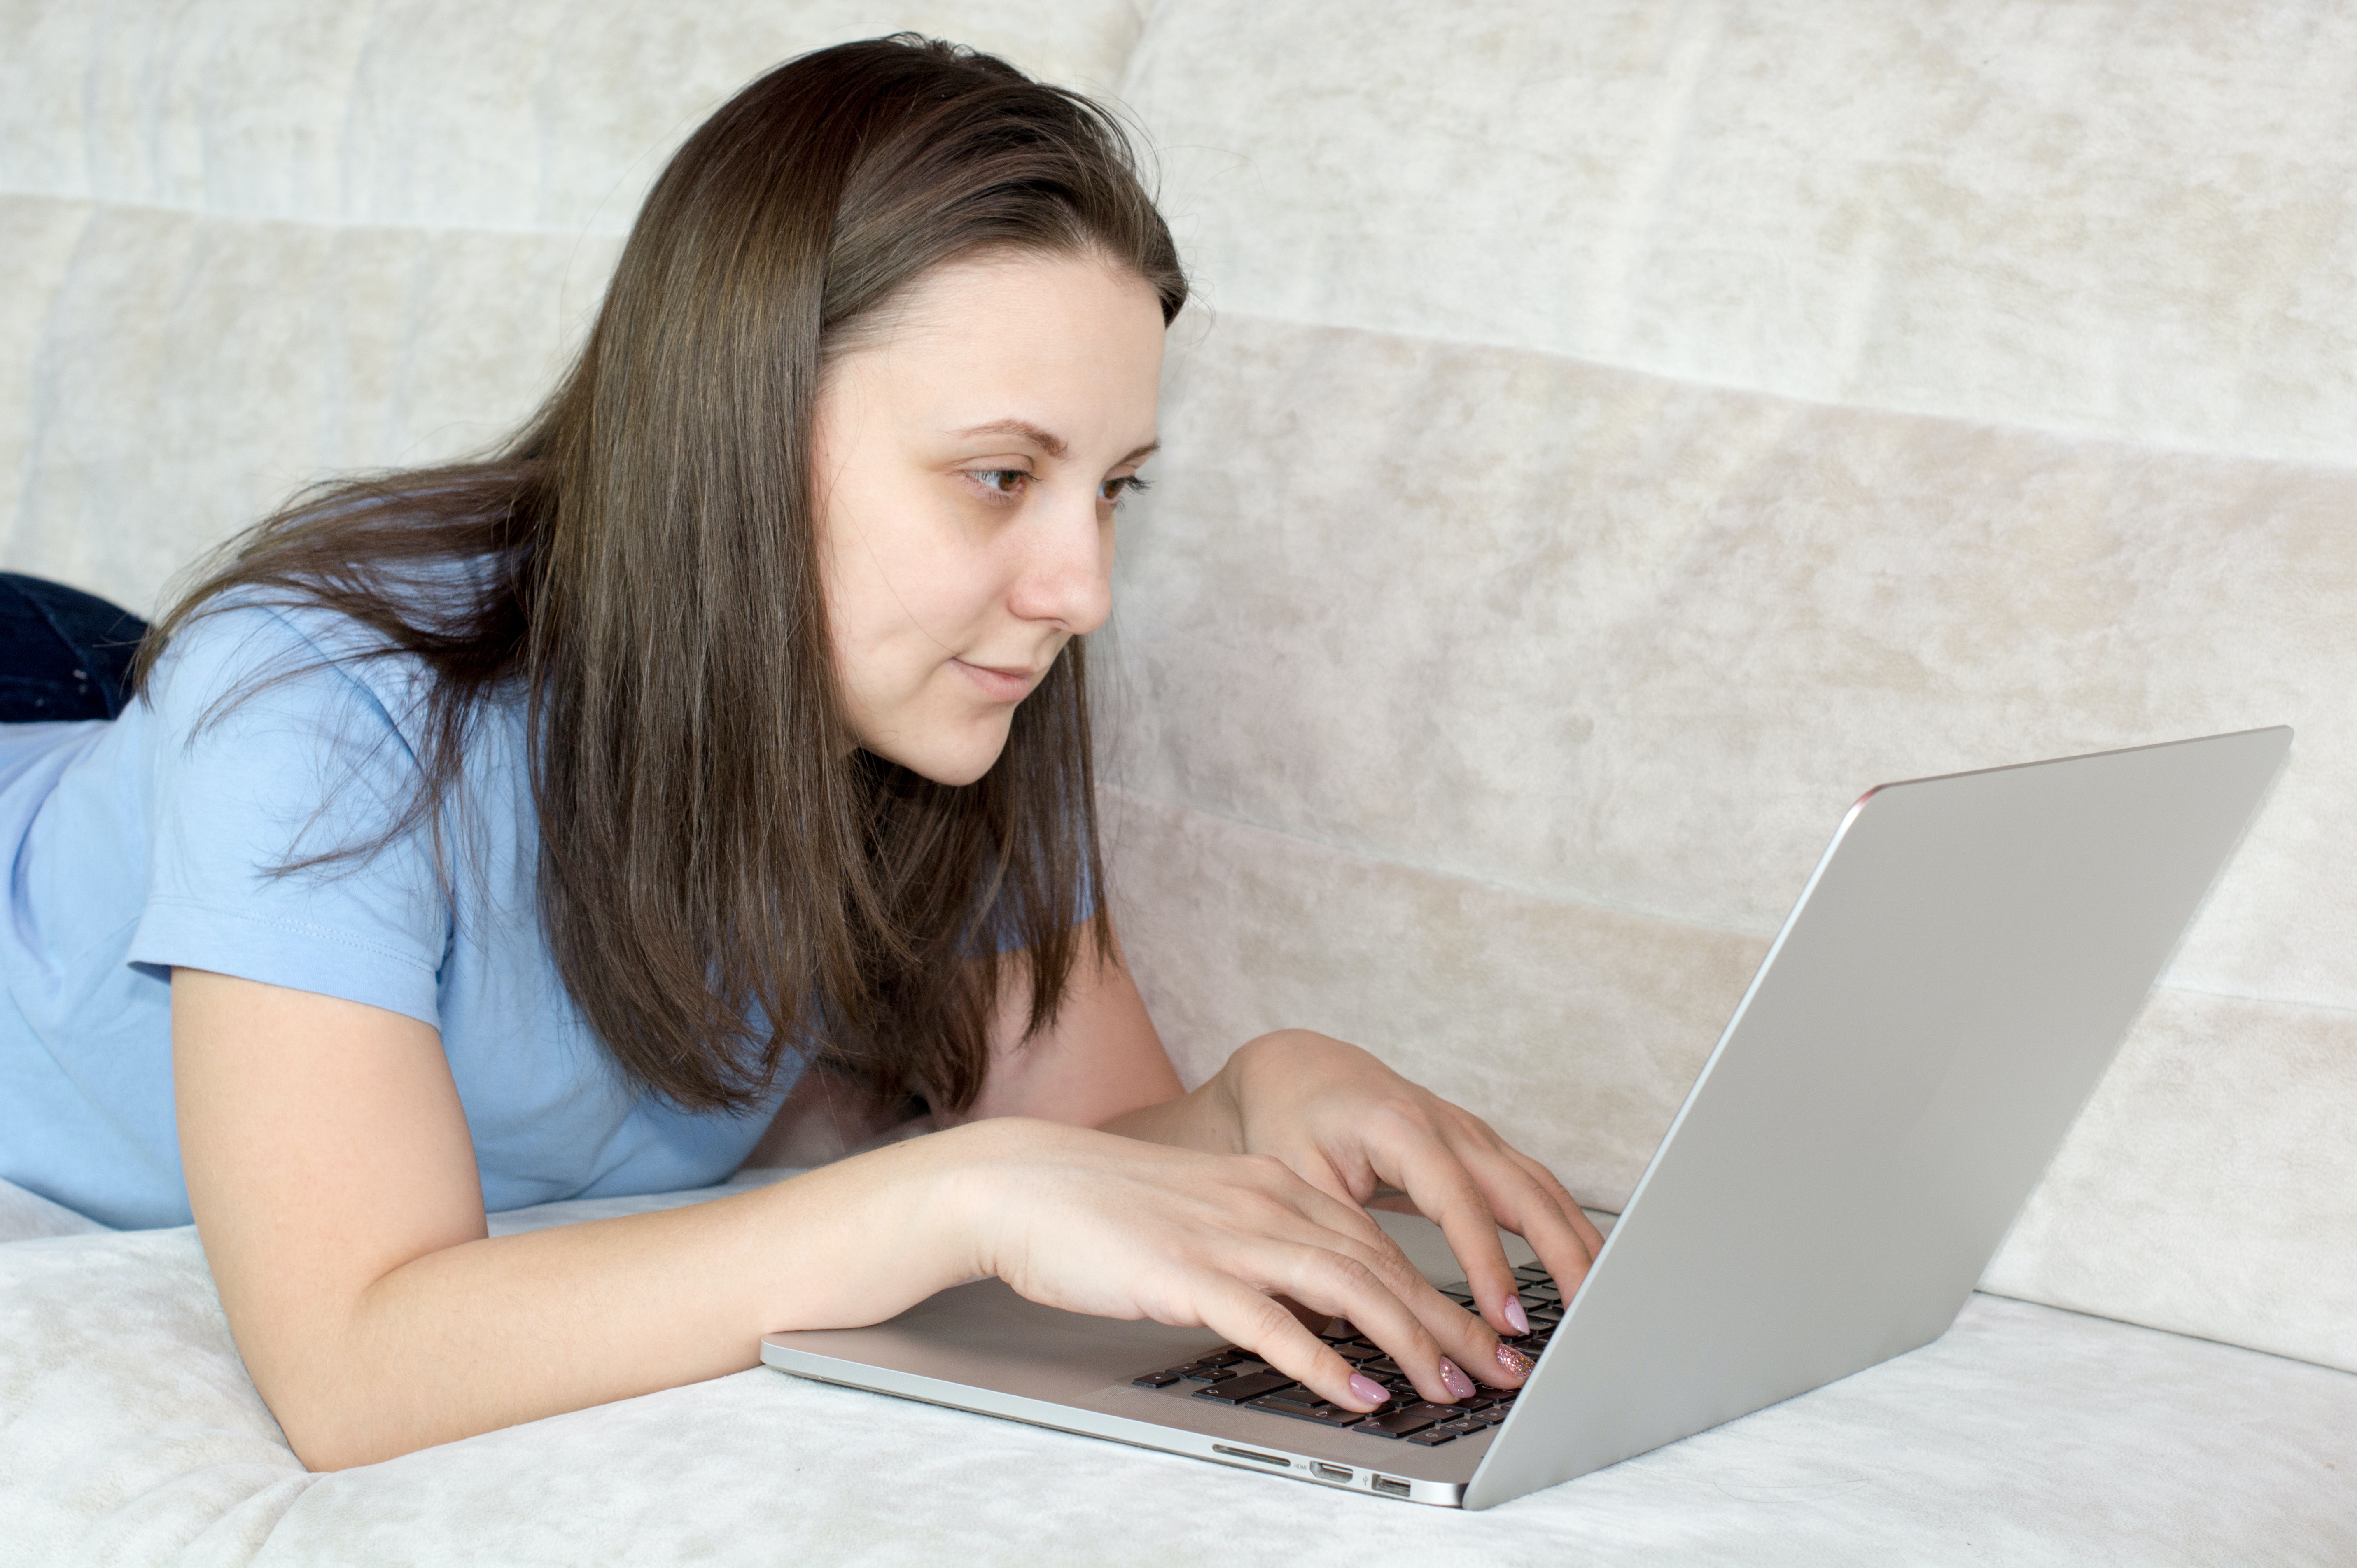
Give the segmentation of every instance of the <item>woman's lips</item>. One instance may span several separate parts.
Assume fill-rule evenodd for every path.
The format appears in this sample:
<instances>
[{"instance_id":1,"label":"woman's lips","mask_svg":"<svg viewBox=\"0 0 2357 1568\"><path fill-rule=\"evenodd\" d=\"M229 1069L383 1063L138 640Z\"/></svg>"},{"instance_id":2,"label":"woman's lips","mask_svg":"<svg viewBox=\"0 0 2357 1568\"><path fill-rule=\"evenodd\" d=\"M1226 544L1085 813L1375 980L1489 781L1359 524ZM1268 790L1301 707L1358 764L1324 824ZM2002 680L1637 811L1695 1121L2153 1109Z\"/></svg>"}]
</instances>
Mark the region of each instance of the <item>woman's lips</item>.
<instances>
[{"instance_id":1,"label":"woman's lips","mask_svg":"<svg viewBox=\"0 0 2357 1568\"><path fill-rule=\"evenodd\" d=\"M979 665L954 657L952 661L995 701L1010 703L1021 701L1028 694L1044 671L1025 669L1006 669Z\"/></svg>"}]
</instances>

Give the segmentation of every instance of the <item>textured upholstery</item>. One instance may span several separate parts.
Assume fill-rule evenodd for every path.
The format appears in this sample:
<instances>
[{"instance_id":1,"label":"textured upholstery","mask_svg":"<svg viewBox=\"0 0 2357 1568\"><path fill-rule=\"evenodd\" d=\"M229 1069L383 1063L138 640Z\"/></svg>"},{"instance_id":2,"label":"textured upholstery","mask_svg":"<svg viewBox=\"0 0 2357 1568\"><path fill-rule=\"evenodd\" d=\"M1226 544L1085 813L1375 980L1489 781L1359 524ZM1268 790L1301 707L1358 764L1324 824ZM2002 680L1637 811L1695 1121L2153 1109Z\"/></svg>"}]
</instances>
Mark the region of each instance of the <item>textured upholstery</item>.
<instances>
[{"instance_id":1,"label":"textured upholstery","mask_svg":"<svg viewBox=\"0 0 2357 1568\"><path fill-rule=\"evenodd\" d=\"M1527 1538L1650 1561L1756 1561L1759 1532L1791 1532L1795 1561L1964 1556L1969 1532L2013 1561L2215 1560L2275 1518L2275 1559L2346 1561L2357 1497L2348 1391L2357 1345L2357 18L2319 5L1543 0L1005 0L439 4L0 0L0 561L152 608L191 560L313 478L479 449L526 414L565 360L643 188L678 138L748 75L805 47L910 27L998 49L1048 77L1120 95L1159 146L1168 208L1200 290L1174 335L1157 489L1125 514L1114 623L1102 641L1114 892L1132 960L1190 1082L1258 1030L1302 1024L1353 1037L1489 1115L1601 1208L1624 1199L1843 810L1873 782L2262 724L2300 730L2281 786L1984 1284L1996 1293L2250 1348L2238 1351L1982 1299L1953 1363L1811 1404L1764 1449L1683 1447ZM744 1380L510 1433L308 1491L221 1345L186 1238L26 1240L8 1281L69 1266L160 1314L156 1357L193 1356L160 1440L135 1402L68 1408L117 1363L44 1320L0 1345L0 1444L81 1432L59 1530L237 1562L262 1549L397 1554L425 1498L623 1455L665 1419L771 1441ZM995 1434L996 1452L1085 1477L1055 1507L1189 1467L1038 1434ZM886 1557L875 1531L958 1527L877 1507L813 1540L823 1555ZM1956 1443L1908 1450L1907 1485L1850 1508L1913 1413ZM809 1499L871 1473L846 1449L787 1496ZM497 1514L490 1491L433 1517L455 1541ZM792 1409L832 1420L850 1396L802 1389ZM2027 1456L1958 1478L1973 1454L2010 1443ZM1256 1530L1312 1506L1276 1486ZM897 1408L915 1434L977 1424ZM27 1209L14 1236L72 1228ZM1975 1413L2018 1398L2015 1427Z\"/></svg>"},{"instance_id":2,"label":"textured upholstery","mask_svg":"<svg viewBox=\"0 0 2357 1568\"><path fill-rule=\"evenodd\" d=\"M1167 149L1171 209L1205 296L1170 380L1161 481L1127 532L1115 618L1126 661L1124 889L1149 997L1195 1072L1257 1029L1302 1023L1367 1041L1487 1110L1601 1207L1622 1200L1844 809L1874 782L2280 722L2300 732L2281 785L1987 1283L2007 1293L2357 1369L2357 733L2346 694L2357 685L2357 18L2304 7L1825 4L1358 6L1341 29L1317 7L1196 0L1158 9L1133 60L1125 93Z\"/></svg>"}]
</instances>

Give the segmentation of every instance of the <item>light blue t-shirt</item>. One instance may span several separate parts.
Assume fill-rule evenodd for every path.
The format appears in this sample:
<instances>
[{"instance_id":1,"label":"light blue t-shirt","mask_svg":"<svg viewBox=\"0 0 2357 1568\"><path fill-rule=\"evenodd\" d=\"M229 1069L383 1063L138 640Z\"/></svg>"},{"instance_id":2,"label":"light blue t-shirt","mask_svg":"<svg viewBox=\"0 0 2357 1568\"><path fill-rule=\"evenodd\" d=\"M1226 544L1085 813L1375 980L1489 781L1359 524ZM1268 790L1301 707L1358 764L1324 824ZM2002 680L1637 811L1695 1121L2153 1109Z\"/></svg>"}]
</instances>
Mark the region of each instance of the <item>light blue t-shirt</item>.
<instances>
[{"instance_id":1,"label":"light blue t-shirt","mask_svg":"<svg viewBox=\"0 0 2357 1568\"><path fill-rule=\"evenodd\" d=\"M447 888L421 831L362 860L274 876L288 858L378 839L411 792L425 673L412 659L356 659L367 634L343 617L249 604L201 618L173 639L145 697L112 722L0 725L0 846L13 850L0 950L0 1176L116 1228L167 1227L190 1220L176 1133L169 1059L169 968L193 967L371 1004L437 1027L477 1152L486 1208L692 1187L720 1180L742 1163L802 1066L791 1058L768 1103L748 1114L687 1114L626 1082L572 1004L544 943L534 901L538 847L521 700L484 705L466 749L460 812L474 832L451 842ZM217 707L260 674L267 683L223 714Z\"/></svg>"}]
</instances>

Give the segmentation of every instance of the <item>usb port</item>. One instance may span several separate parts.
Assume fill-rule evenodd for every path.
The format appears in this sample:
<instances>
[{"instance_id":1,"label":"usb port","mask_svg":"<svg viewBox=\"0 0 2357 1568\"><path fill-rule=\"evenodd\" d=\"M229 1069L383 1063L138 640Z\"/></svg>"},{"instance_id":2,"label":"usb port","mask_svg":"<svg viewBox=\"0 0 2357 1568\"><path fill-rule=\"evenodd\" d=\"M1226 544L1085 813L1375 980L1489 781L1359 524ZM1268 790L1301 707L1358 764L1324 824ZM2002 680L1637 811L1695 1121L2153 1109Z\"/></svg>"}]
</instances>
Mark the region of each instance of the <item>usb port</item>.
<instances>
[{"instance_id":1,"label":"usb port","mask_svg":"<svg viewBox=\"0 0 2357 1568\"><path fill-rule=\"evenodd\" d=\"M1322 1463L1313 1463L1312 1467L1314 1474L1322 1479L1347 1484L1354 1478L1354 1473L1351 1468Z\"/></svg>"},{"instance_id":2,"label":"usb port","mask_svg":"<svg viewBox=\"0 0 2357 1568\"><path fill-rule=\"evenodd\" d=\"M1380 1492L1399 1497L1410 1497L1412 1488L1408 1482L1377 1475L1371 1477L1372 1488Z\"/></svg>"}]
</instances>

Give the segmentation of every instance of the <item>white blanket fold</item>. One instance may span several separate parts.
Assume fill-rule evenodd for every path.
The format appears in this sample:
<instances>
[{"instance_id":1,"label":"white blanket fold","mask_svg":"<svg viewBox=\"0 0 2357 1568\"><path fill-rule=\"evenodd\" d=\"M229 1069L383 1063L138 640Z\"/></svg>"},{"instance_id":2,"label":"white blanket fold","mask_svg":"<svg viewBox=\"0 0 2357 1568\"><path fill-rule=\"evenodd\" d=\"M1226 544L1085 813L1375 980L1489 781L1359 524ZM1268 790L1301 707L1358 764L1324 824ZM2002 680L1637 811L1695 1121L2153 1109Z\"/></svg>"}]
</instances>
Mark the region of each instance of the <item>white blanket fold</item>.
<instances>
[{"instance_id":1,"label":"white blanket fold","mask_svg":"<svg viewBox=\"0 0 2357 1568\"><path fill-rule=\"evenodd\" d=\"M27 1195L4 1189L0 1269L0 1563L235 1564L397 1562L1022 1563L1329 1562L1741 1563L2357 1562L2357 1376L2208 1342L1981 1295L1934 1346L1713 1432L1480 1515L1418 1509L756 1370L523 1425L332 1476L304 1473L242 1369L192 1230L81 1234ZM711 1194L556 1205L498 1218L502 1231L688 1201Z\"/></svg>"}]
</instances>

